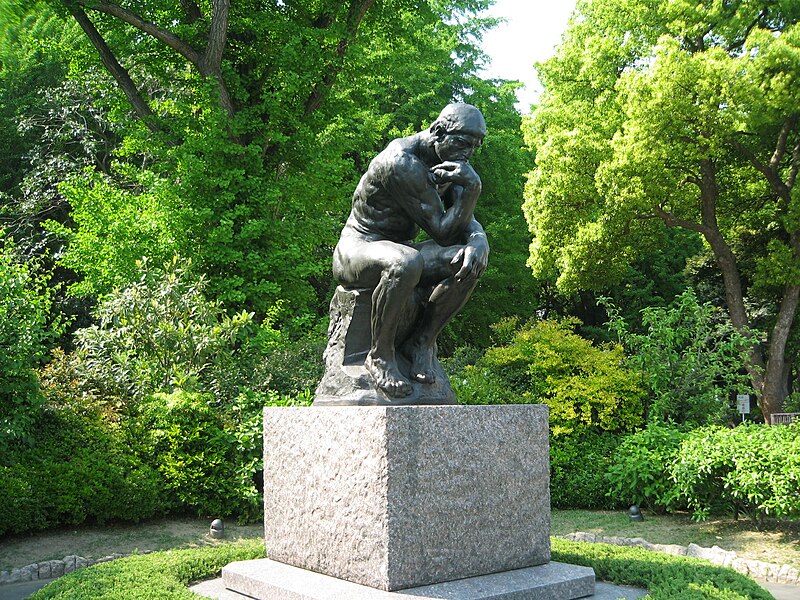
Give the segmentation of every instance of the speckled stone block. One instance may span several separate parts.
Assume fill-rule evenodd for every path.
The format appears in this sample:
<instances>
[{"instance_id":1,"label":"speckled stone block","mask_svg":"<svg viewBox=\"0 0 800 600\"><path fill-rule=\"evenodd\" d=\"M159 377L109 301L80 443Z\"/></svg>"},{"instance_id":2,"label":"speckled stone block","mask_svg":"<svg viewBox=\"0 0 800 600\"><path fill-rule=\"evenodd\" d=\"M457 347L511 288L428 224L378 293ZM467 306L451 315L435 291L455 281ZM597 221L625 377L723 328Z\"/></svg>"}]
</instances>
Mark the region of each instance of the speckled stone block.
<instances>
[{"instance_id":1,"label":"speckled stone block","mask_svg":"<svg viewBox=\"0 0 800 600\"><path fill-rule=\"evenodd\" d=\"M265 408L264 424L265 448L265 533L268 558L381 590L398 590L543 564L549 562L549 462L547 406L509 406L442 406Z\"/></svg>"},{"instance_id":2,"label":"speckled stone block","mask_svg":"<svg viewBox=\"0 0 800 600\"><path fill-rule=\"evenodd\" d=\"M242 595L237 598L254 598L258 600L488 600L570 600L592 596L595 591L595 574L592 568L553 562L527 568L390 592L368 587L266 559L230 563L222 569L222 580L226 588ZM618 593L601 596L609 600L628 597L637 598L646 595L645 590L635 590L636 596ZM210 597L226 597L221 594Z\"/></svg>"}]
</instances>

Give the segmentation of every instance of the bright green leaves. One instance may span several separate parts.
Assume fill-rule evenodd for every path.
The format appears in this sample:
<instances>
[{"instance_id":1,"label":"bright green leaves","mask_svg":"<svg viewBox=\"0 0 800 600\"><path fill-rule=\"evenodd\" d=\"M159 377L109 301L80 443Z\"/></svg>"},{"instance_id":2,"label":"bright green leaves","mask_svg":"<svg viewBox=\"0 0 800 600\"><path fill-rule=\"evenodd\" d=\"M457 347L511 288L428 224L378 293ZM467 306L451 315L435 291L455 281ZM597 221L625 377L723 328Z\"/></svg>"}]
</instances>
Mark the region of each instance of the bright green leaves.
<instances>
[{"instance_id":1,"label":"bright green leaves","mask_svg":"<svg viewBox=\"0 0 800 600\"><path fill-rule=\"evenodd\" d=\"M466 377L460 386L454 376L457 394L462 401L470 403L544 403L550 406L550 423L556 433L591 426L610 431L630 431L643 423L642 390L638 383L636 373L623 366L624 356L620 345L595 346L571 331L577 323L573 320L531 322L517 330L509 344L490 348L475 365L464 368Z\"/></svg>"},{"instance_id":2,"label":"bright green leaves","mask_svg":"<svg viewBox=\"0 0 800 600\"><path fill-rule=\"evenodd\" d=\"M800 264L796 259L794 251L789 245L780 240L773 239L768 242L766 254L757 262L754 277L754 285L762 289L768 289L773 286L800 285Z\"/></svg>"},{"instance_id":3,"label":"bright green leaves","mask_svg":"<svg viewBox=\"0 0 800 600\"><path fill-rule=\"evenodd\" d=\"M55 290L48 286L49 275L37 272L36 265L18 263L13 244L6 238L0 237L0 450L10 439L23 438L30 433L30 426L34 422L37 410L44 401L34 369L38 367L46 354L49 346L63 331L63 324L51 316L51 307Z\"/></svg>"},{"instance_id":4,"label":"bright green leaves","mask_svg":"<svg viewBox=\"0 0 800 600\"><path fill-rule=\"evenodd\" d=\"M618 265L634 258L635 238L648 218L671 219L670 224L721 227L724 234L736 234L748 220L763 227L764 205L751 212L751 198L771 193L770 184L746 154L739 152L733 141L744 145L763 166L770 162L780 126L800 105L798 78L800 67L797 26L784 22L779 33L750 26L776 18L778 7L771 7L760 17L761 3L742 3L623 0L596 0L578 5L583 16L573 20L556 57L538 67L547 90L528 127L528 142L535 148L537 165L527 186L525 211L534 237L529 263L538 275L556 268L561 289L593 288L624 272ZM702 193L717 193L717 214L700 215ZM703 181L702 161L711 163L716 182ZM598 254L605 257L595 272L593 264ZM779 173L787 176L788 155ZM726 230L735 223L738 231Z\"/></svg>"},{"instance_id":5,"label":"bright green leaves","mask_svg":"<svg viewBox=\"0 0 800 600\"><path fill-rule=\"evenodd\" d=\"M743 371L751 341L734 329L719 310L709 303L701 303L692 291L682 293L667 307L653 307L642 310L642 323L645 333L640 334L630 331L613 306L606 306L611 318L609 327L630 354L626 361L629 367L642 374L642 382L649 394L648 417L651 422L668 423L725 423L731 415L731 397L750 389Z\"/></svg>"}]
</instances>

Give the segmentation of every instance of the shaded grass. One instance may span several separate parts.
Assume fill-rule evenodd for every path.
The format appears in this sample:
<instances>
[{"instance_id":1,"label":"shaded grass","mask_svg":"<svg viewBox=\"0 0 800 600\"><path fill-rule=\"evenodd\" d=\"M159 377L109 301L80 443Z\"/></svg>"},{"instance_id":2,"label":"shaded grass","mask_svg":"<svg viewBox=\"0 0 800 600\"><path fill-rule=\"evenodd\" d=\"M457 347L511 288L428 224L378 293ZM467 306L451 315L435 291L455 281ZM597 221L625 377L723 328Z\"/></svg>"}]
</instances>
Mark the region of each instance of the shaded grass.
<instances>
[{"instance_id":1,"label":"shaded grass","mask_svg":"<svg viewBox=\"0 0 800 600\"><path fill-rule=\"evenodd\" d=\"M24 535L6 536L0 546L0 570L6 570L48 560L58 560L72 554L91 559L96 559L116 553L123 554L150 552L170 549L200 547L210 545L218 545L222 542L209 537L210 519L186 518L155 520L138 524L110 524L102 526L83 526ZM245 539L263 538L263 524L241 525L225 522L225 541Z\"/></svg>"}]
</instances>

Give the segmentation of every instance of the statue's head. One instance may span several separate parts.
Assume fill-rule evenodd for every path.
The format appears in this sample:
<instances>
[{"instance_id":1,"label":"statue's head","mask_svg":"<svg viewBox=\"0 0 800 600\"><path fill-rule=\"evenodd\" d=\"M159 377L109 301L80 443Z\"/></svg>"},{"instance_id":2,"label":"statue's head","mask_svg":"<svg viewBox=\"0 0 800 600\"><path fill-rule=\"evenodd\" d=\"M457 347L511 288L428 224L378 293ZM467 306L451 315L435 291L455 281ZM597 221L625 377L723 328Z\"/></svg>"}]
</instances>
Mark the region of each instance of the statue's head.
<instances>
[{"instance_id":1,"label":"statue's head","mask_svg":"<svg viewBox=\"0 0 800 600\"><path fill-rule=\"evenodd\" d=\"M481 145L486 133L486 125L482 114L476 107L465 103L454 103L446 106L430 127L430 131L434 136L434 144L438 157L443 160L468 160L477 147Z\"/></svg>"}]
</instances>

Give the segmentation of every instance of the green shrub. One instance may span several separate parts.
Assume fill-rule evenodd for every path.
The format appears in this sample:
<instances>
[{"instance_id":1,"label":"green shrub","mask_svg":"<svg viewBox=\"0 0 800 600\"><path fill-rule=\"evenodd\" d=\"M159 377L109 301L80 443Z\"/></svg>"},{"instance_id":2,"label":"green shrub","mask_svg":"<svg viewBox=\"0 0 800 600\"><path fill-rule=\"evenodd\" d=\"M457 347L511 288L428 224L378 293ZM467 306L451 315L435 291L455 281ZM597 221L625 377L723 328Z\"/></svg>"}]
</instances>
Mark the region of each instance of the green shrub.
<instances>
[{"instance_id":1,"label":"green shrub","mask_svg":"<svg viewBox=\"0 0 800 600\"><path fill-rule=\"evenodd\" d=\"M729 399L738 392L751 387L745 372L747 347L753 342L733 327L724 312L710 303L700 303L691 289L679 295L668 307L652 307L642 310L642 325L646 330L645 335L631 332L618 311L607 301L603 302L610 316L609 330L616 335L629 353L628 364L643 374L642 382L648 392L648 421L702 424L727 422L733 412Z\"/></svg>"},{"instance_id":2,"label":"green shrub","mask_svg":"<svg viewBox=\"0 0 800 600\"><path fill-rule=\"evenodd\" d=\"M642 391L633 372L623 366L622 348L617 345L595 346L572 331L578 322L571 319L560 321L531 321L520 328L507 345L491 347L473 366L467 365L460 380L456 374L454 389L461 402L470 404L523 403L541 403L549 405L551 427L559 433L590 426L610 431L629 431L643 424Z\"/></svg>"},{"instance_id":3,"label":"green shrub","mask_svg":"<svg viewBox=\"0 0 800 600\"><path fill-rule=\"evenodd\" d=\"M702 519L713 513L732 512L736 517L741 511L759 524L767 517L795 517L800 515L800 422L787 426L769 426L754 424L744 424L732 429L710 426L694 430L687 435L671 467L671 474L677 492L685 499L695 518Z\"/></svg>"},{"instance_id":4,"label":"green shrub","mask_svg":"<svg viewBox=\"0 0 800 600\"><path fill-rule=\"evenodd\" d=\"M215 409L213 396L177 390L170 394L157 394L140 402L137 415L126 424L134 450L142 460L146 461L163 477L169 508L176 512L192 512L202 516L228 516L232 514L250 515L256 508L253 504L254 488L251 480L244 490L236 467L238 460L237 449L232 432L226 429L221 413Z\"/></svg>"},{"instance_id":5,"label":"green shrub","mask_svg":"<svg viewBox=\"0 0 800 600\"><path fill-rule=\"evenodd\" d=\"M53 289L48 287L48 276L36 273L36 265L23 264L17 261L12 243L5 237L0 236L0 450L14 439L23 438L31 433L37 412L45 400L40 391L35 371L46 355L49 344L61 334L62 326L58 320L51 317Z\"/></svg>"},{"instance_id":6,"label":"green shrub","mask_svg":"<svg viewBox=\"0 0 800 600\"><path fill-rule=\"evenodd\" d=\"M627 504L634 504L646 507L656 513L679 508L681 504L678 492L671 478L670 468L680 449L680 444L686 437L686 432L675 426L650 423L646 429L626 437L615 451L612 463L608 468L606 475L609 485L609 496Z\"/></svg>"},{"instance_id":7,"label":"green shrub","mask_svg":"<svg viewBox=\"0 0 800 600\"><path fill-rule=\"evenodd\" d=\"M249 540L245 542L227 543L212 547L167 551L129 557L74 571L52 582L31 596L31 600L160 600L197 599L196 595L188 591L188 586L196 582L218 576L223 566L233 561L263 558L265 553L262 540Z\"/></svg>"},{"instance_id":8,"label":"green shrub","mask_svg":"<svg viewBox=\"0 0 800 600\"><path fill-rule=\"evenodd\" d=\"M297 398L283 397L274 392L261 393L250 391L241 394L227 405L222 405L213 395L176 390L169 394L156 394L139 402L136 414L125 423L133 452L159 473L164 483L169 510L179 513L189 512L202 516L236 516L242 521L248 522L259 519L262 515L261 496L262 490L256 489L254 476L261 469L263 452L262 430L262 412L264 406L308 404L310 396Z\"/></svg>"},{"instance_id":9,"label":"green shrub","mask_svg":"<svg viewBox=\"0 0 800 600\"><path fill-rule=\"evenodd\" d=\"M326 342L325 336L318 332L312 332L296 340L292 340L284 338L277 344L266 350L262 359L255 372L255 380L263 386L267 386L282 395L289 396L296 396L309 391L313 393L322 377L324 368L323 355Z\"/></svg>"},{"instance_id":10,"label":"green shrub","mask_svg":"<svg viewBox=\"0 0 800 600\"><path fill-rule=\"evenodd\" d=\"M550 436L550 483L551 503L553 507L564 509L610 509L618 507L620 498L607 494L608 488L606 472L611 462L612 454L620 442L620 435L588 429L587 430Z\"/></svg>"},{"instance_id":11,"label":"green shrub","mask_svg":"<svg viewBox=\"0 0 800 600\"><path fill-rule=\"evenodd\" d=\"M121 290L115 290L103 299L94 313L99 324L75 331L76 344L84 358L85 375L102 393L124 399L141 399L157 392L170 392L175 387L200 391L235 389L235 383L217 381L219 375L233 372L239 339L248 328L255 328L251 314L243 312L232 317L228 316L219 304L207 300L204 295L205 281L190 274L176 257L162 269L153 268L144 258L138 264L140 280Z\"/></svg>"},{"instance_id":12,"label":"green shrub","mask_svg":"<svg viewBox=\"0 0 800 600\"><path fill-rule=\"evenodd\" d=\"M728 568L716 566L701 560L653 552L640 548L620 547L603 544L589 544L569 541L558 538L551 538L552 548L552 560L594 568L598 580L647 588L652 600L772 600L772 596L751 579Z\"/></svg>"},{"instance_id":13,"label":"green shrub","mask_svg":"<svg viewBox=\"0 0 800 600\"><path fill-rule=\"evenodd\" d=\"M165 512L162 480L158 473L132 454L119 427L106 421L90 410L76 411L71 408L46 407L34 422L35 432L28 443L16 443L0 456L0 504L3 508L3 517L0 521L0 534L18 533L92 521L100 523L111 520L137 521Z\"/></svg>"}]
</instances>

